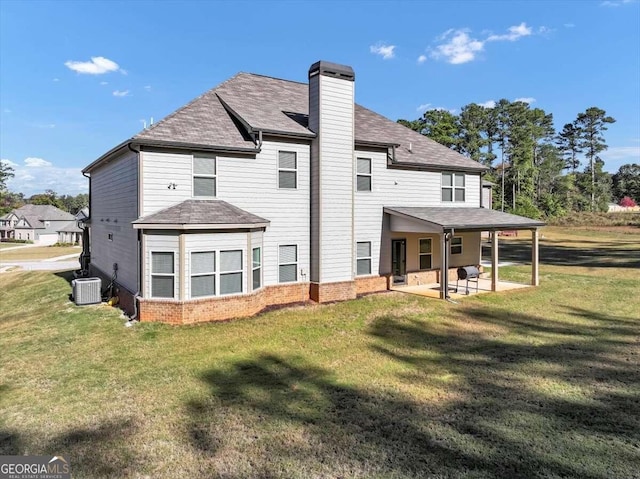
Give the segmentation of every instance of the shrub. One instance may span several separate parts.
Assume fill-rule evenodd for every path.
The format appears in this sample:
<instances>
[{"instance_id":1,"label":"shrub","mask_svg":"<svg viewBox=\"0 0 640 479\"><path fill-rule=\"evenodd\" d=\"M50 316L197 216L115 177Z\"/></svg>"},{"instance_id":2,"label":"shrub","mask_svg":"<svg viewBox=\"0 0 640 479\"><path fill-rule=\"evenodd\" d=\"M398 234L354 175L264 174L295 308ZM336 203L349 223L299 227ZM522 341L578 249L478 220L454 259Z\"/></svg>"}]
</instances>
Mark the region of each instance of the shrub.
<instances>
[{"instance_id":1,"label":"shrub","mask_svg":"<svg viewBox=\"0 0 640 479\"><path fill-rule=\"evenodd\" d=\"M636 207L637 205L634 199L630 198L629 196L625 196L620 200L619 205L619 206L624 207Z\"/></svg>"}]
</instances>

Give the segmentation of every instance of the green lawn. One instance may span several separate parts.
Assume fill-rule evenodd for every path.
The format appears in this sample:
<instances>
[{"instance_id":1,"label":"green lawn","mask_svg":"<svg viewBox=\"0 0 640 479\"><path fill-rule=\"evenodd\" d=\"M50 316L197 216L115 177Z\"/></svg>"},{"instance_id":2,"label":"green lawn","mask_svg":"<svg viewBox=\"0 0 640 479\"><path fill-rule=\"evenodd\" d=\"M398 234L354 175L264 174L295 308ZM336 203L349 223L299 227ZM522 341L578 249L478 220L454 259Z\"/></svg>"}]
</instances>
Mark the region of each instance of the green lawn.
<instances>
[{"instance_id":1,"label":"green lawn","mask_svg":"<svg viewBox=\"0 0 640 479\"><path fill-rule=\"evenodd\" d=\"M23 261L36 261L48 259L60 256L68 255L77 253L79 255L81 251L81 247L77 246L35 246L37 247L20 248L8 251L4 251L0 253L0 262Z\"/></svg>"},{"instance_id":2,"label":"green lawn","mask_svg":"<svg viewBox=\"0 0 640 479\"><path fill-rule=\"evenodd\" d=\"M612 260L601 267L567 265L556 259L541 268L540 288L468 297L455 304L399 293L386 293L340 304L283 309L245 320L188 327L141 324L126 329L118 311L105 306L77 307L68 301L70 287L64 275L37 272L0 274L0 454L57 454L69 459L75 477L376 478L425 477L448 478L517 478L527 477L600 479L640 477L640 284L635 263L640 254L640 234L611 235L589 232L588 243L565 243L549 229L541 245L583 254L586 248L611 251ZM530 266L500 268L501 278L526 281L530 276ZM628 251L628 261L621 260L619 250Z\"/></svg>"},{"instance_id":3,"label":"green lawn","mask_svg":"<svg viewBox=\"0 0 640 479\"><path fill-rule=\"evenodd\" d=\"M19 243L1 242L0 243L0 250L8 248L13 248L19 246L23 246L24 244Z\"/></svg>"}]
</instances>

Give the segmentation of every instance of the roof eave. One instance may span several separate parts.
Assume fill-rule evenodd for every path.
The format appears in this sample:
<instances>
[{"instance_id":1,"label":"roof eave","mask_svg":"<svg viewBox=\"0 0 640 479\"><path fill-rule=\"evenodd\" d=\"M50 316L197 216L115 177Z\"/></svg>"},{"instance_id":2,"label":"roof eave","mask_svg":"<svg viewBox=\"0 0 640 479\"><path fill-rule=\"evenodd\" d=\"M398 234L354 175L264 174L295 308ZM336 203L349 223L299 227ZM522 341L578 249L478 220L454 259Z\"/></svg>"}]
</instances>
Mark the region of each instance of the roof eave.
<instances>
[{"instance_id":1,"label":"roof eave","mask_svg":"<svg viewBox=\"0 0 640 479\"><path fill-rule=\"evenodd\" d=\"M133 229L149 229L192 230L223 230L246 229L255 229L266 228L269 224L269 222L236 224L192 224L170 223L141 223L133 222Z\"/></svg>"},{"instance_id":2,"label":"roof eave","mask_svg":"<svg viewBox=\"0 0 640 479\"><path fill-rule=\"evenodd\" d=\"M403 169L420 170L435 171L458 172L483 172L489 169L485 166L478 164L478 166L443 165L408 162L394 161L388 165L388 169Z\"/></svg>"}]
</instances>

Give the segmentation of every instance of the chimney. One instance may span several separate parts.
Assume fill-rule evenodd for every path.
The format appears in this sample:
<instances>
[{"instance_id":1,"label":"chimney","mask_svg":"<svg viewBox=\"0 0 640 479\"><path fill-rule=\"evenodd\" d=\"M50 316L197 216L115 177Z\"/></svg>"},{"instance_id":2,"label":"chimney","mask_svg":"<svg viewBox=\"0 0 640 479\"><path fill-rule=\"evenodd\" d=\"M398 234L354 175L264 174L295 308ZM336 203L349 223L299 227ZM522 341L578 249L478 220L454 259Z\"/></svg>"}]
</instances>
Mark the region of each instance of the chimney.
<instances>
[{"instance_id":1,"label":"chimney","mask_svg":"<svg viewBox=\"0 0 640 479\"><path fill-rule=\"evenodd\" d=\"M354 181L354 85L355 75L352 67L322 61L313 64L309 70L309 128L317 135L311 145L311 269L310 273L312 298L320 302L331 301L355 297L354 266L354 227L353 223ZM351 282L352 286L344 283Z\"/></svg>"}]
</instances>

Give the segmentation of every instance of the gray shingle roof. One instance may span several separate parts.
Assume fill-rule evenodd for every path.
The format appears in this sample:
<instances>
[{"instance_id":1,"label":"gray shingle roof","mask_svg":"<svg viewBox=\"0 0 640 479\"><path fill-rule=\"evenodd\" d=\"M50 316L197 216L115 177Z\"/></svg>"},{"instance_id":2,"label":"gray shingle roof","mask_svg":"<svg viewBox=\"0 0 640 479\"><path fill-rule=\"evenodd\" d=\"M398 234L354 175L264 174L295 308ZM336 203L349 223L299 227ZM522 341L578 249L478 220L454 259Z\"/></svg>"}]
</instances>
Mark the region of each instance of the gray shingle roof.
<instances>
[{"instance_id":1,"label":"gray shingle roof","mask_svg":"<svg viewBox=\"0 0 640 479\"><path fill-rule=\"evenodd\" d=\"M52 205L36 205L28 204L11 211L17 216L34 217L44 221L75 220L74 216Z\"/></svg>"},{"instance_id":2,"label":"gray shingle roof","mask_svg":"<svg viewBox=\"0 0 640 479\"><path fill-rule=\"evenodd\" d=\"M134 136L133 140L168 143L200 145L208 147L221 147L251 149L256 147L244 128L267 132L312 137L316 135L308 129L308 84L247 73L240 73L197 98L147 129ZM395 149L396 161L418 165L438 167L483 170L485 167L414 131L356 104L355 109L355 142L400 145ZM240 122L233 118L234 114L240 117ZM232 110L233 114L226 110L224 104Z\"/></svg>"},{"instance_id":3,"label":"gray shingle roof","mask_svg":"<svg viewBox=\"0 0 640 479\"><path fill-rule=\"evenodd\" d=\"M158 227L170 225L178 230L180 225L185 229L212 228L265 227L270 221L241 209L227 202L220 200L187 200L132 222L139 227Z\"/></svg>"},{"instance_id":4,"label":"gray shingle roof","mask_svg":"<svg viewBox=\"0 0 640 479\"><path fill-rule=\"evenodd\" d=\"M384 211L389 214L403 216L430 223L444 229L467 229L472 230L489 229L512 229L538 227L544 226L544 222L512 214L485 208L432 207L384 207Z\"/></svg>"},{"instance_id":5,"label":"gray shingle roof","mask_svg":"<svg viewBox=\"0 0 640 479\"><path fill-rule=\"evenodd\" d=\"M77 223L76 221L72 221L68 223L67 223L61 227L56 230L58 232L82 232L82 229L78 227Z\"/></svg>"}]
</instances>

